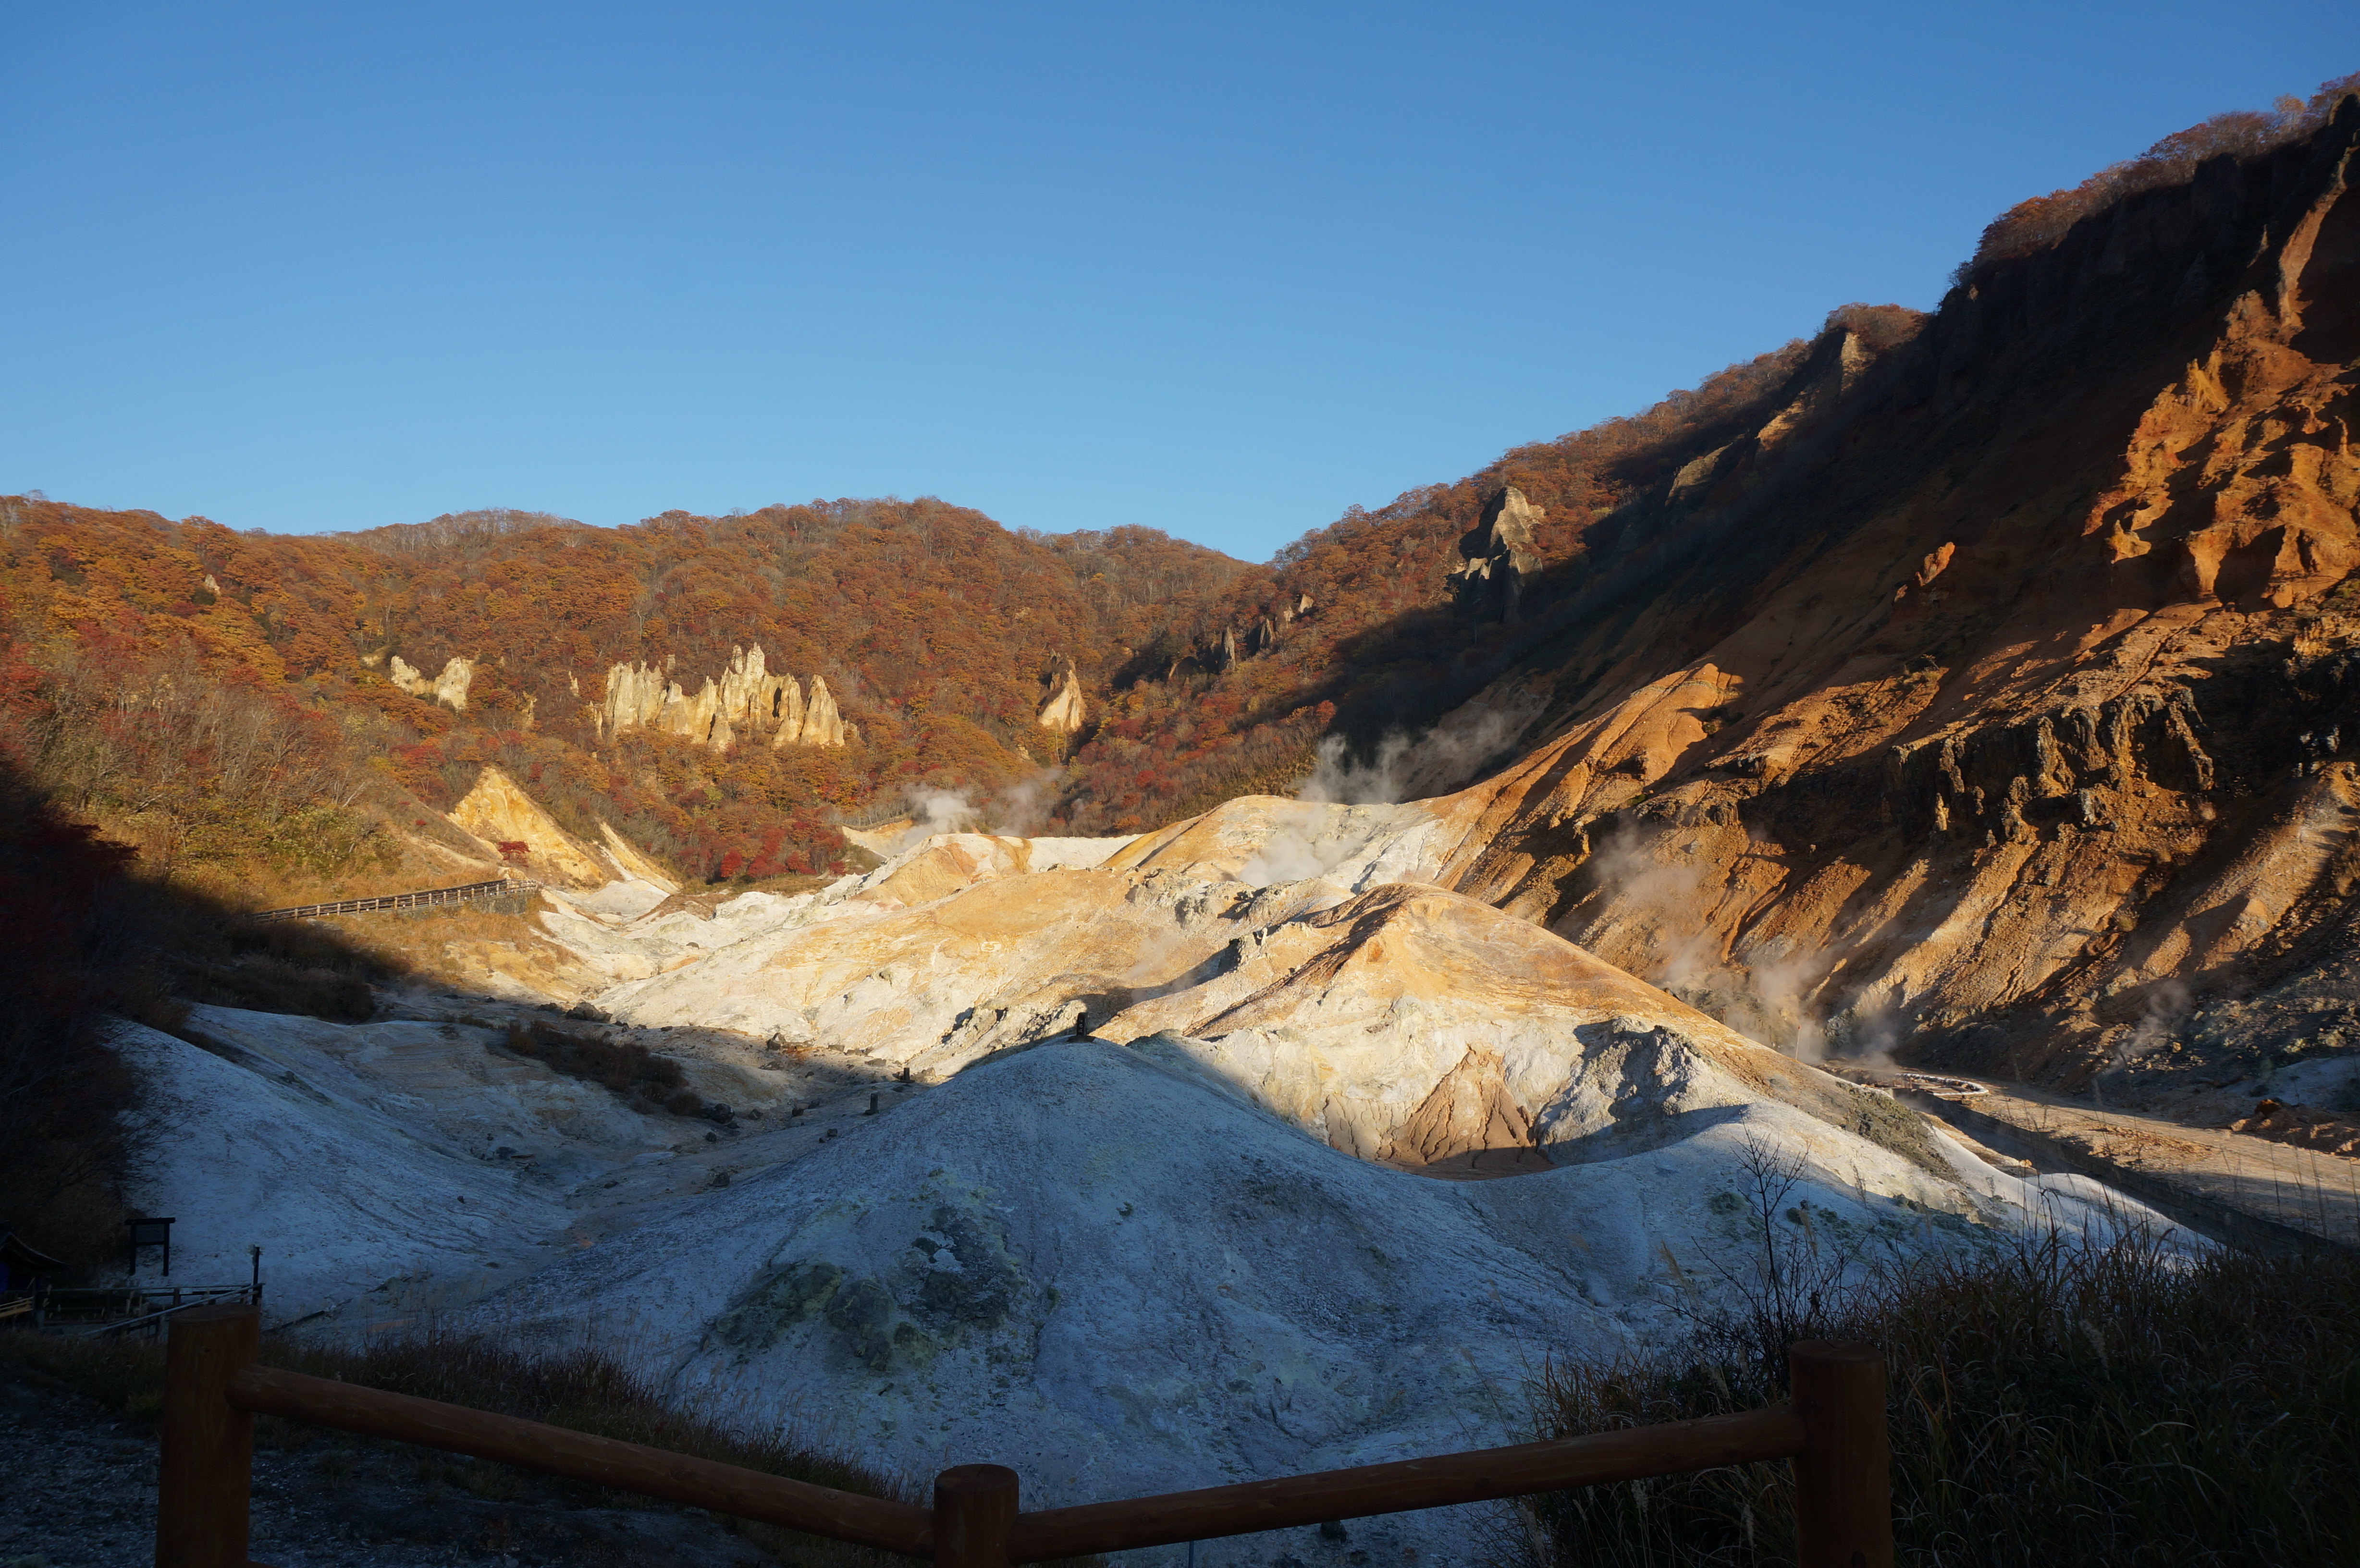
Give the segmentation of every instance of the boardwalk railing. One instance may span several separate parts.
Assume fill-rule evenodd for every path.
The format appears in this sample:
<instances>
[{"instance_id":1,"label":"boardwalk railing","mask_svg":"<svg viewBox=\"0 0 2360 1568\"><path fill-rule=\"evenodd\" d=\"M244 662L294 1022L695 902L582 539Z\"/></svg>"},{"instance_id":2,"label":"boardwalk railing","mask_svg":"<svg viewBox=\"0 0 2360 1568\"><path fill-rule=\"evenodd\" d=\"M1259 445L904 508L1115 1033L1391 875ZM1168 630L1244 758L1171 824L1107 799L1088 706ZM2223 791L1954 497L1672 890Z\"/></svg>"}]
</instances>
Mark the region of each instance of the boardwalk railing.
<instances>
[{"instance_id":1,"label":"boardwalk railing","mask_svg":"<svg viewBox=\"0 0 2360 1568\"><path fill-rule=\"evenodd\" d=\"M258 911L249 918L267 921L477 901L539 890L541 884L534 880L501 879L450 887Z\"/></svg>"},{"instance_id":2,"label":"boardwalk railing","mask_svg":"<svg viewBox=\"0 0 2360 1568\"><path fill-rule=\"evenodd\" d=\"M1891 1568L1893 1554L1885 1365L1880 1352L1860 1345L1802 1342L1789 1348L1794 1402L1745 1413L1121 1501L1019 1512L1017 1473L995 1465L957 1465L936 1475L932 1507L870 1497L562 1428L258 1366L258 1312L227 1306L184 1312L170 1324L155 1558L159 1568L246 1568L253 1420L257 1413L443 1450L932 1561L941 1568L994 1568L1768 1461L1791 1460L1797 1483L1797 1568Z\"/></svg>"},{"instance_id":3,"label":"boardwalk railing","mask_svg":"<svg viewBox=\"0 0 2360 1568\"><path fill-rule=\"evenodd\" d=\"M218 1306L260 1306L262 1287L258 1277L249 1284L227 1287L136 1286L89 1288L37 1287L23 1309L32 1315L33 1326L107 1337L138 1332L152 1339L175 1314Z\"/></svg>"}]
</instances>

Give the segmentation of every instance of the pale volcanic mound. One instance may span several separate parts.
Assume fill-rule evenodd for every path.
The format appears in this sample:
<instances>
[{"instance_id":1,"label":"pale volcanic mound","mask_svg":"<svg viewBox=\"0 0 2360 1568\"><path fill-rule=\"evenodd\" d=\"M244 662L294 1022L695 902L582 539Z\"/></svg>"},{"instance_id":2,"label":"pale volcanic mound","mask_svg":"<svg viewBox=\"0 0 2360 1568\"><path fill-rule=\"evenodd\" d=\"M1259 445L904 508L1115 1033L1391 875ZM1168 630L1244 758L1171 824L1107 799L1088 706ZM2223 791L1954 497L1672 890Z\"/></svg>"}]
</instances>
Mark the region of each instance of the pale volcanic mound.
<instances>
[{"instance_id":1,"label":"pale volcanic mound","mask_svg":"<svg viewBox=\"0 0 2360 1568\"><path fill-rule=\"evenodd\" d=\"M749 1178L618 1239L579 1252L466 1314L463 1324L564 1344L585 1332L623 1342L676 1390L923 1475L938 1465L985 1460L1016 1465L1035 1505L1076 1502L1516 1440L1530 1379L1548 1355L1631 1348L1677 1333L1691 1299L1718 1299L1723 1277L1747 1278L1755 1243L1744 1192L1753 1150L1799 1154L1813 1169L1781 1202L1808 1208L1819 1242L1884 1260L1994 1237L2026 1199L1948 1181L1774 1099L1732 1105L1650 1150L1497 1181L1437 1181L1349 1157L1260 1106L1184 1042L1154 1035L1127 1048L1095 1040L1054 1040L968 1069L941 1087L897 1104L804 1160ZM1361 1547L1416 1546L1427 1562L1468 1561L1464 1524L1415 1516L1352 1525ZM1208 1546L1207 1562L1267 1561L1270 1543ZM2068 1224L2098 1214L2069 1198Z\"/></svg>"},{"instance_id":2,"label":"pale volcanic mound","mask_svg":"<svg viewBox=\"0 0 2360 1568\"><path fill-rule=\"evenodd\" d=\"M1118 1041L1163 1035L1192 1061L1349 1154L1413 1167L1462 1160L1488 1149L1538 1151L1540 1165L1603 1157L1679 1136L1684 1118L1775 1099L1849 1135L1864 1134L1928 1171L1947 1171L1916 1116L1767 1049L1536 926L1419 879L1455 846L1456 800L1371 809L1246 797L1153 835L1102 844L1096 864L1037 870L998 840L932 839L868 876L792 901L750 898L720 906L694 951L667 949L596 1002L634 1025L723 1029L792 1043L814 1041L933 1080L1011 1049L1084 1030ZM637 943L672 942L673 927L659 922L596 935L609 959ZM911 908L901 895L939 894Z\"/></svg>"}]
</instances>

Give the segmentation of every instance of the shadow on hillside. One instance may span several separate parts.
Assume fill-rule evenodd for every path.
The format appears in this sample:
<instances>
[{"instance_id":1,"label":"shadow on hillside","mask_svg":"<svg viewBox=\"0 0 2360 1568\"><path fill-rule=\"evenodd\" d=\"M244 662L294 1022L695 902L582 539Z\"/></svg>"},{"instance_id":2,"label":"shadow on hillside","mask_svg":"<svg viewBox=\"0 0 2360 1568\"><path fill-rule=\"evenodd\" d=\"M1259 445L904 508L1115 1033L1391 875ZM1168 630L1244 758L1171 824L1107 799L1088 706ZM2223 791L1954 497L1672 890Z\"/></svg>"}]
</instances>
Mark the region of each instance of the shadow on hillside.
<instances>
[{"instance_id":1,"label":"shadow on hillside","mask_svg":"<svg viewBox=\"0 0 2360 1568\"><path fill-rule=\"evenodd\" d=\"M1522 667L1547 673L1562 707L1579 706L1589 686L1615 667L1614 637L1669 598L1681 605L1677 649L1658 650L1663 666L1697 655L1740 624L1790 565L1797 544L1832 541L1872 513L1849 494L1829 506L1827 457L1863 418L1903 416L1914 438L1932 351L1923 338L1900 339L1812 425L1766 446L1757 432L1832 375L1848 336L1831 326L1786 374L1711 418L1655 441L1621 503L1583 523L1573 552L1517 579L1510 593L1501 574L1471 581L1454 597L1406 610L1337 637L1320 660L1237 719L1239 735L1330 703L1329 735L1340 735L1361 758L1372 757L1386 735L1421 733L1502 676ZM1486 513L1460 539L1449 565L1491 554L1502 566ZM1207 691L1218 684L1218 661L1200 652L1171 667ZM1167 635L1117 677L1136 680L1176 645ZM1284 642L1246 651L1243 657L1293 662ZM1701 461L1712 469L1705 481L1682 484ZM1811 506L1796 506L1797 491L1819 493ZM1493 769L1510 757L1469 758Z\"/></svg>"},{"instance_id":2,"label":"shadow on hillside","mask_svg":"<svg viewBox=\"0 0 2360 1568\"><path fill-rule=\"evenodd\" d=\"M79 1273L114 1258L120 1242L126 1185L158 1133L144 1118L139 1081L108 1045L113 1020L126 1018L169 1032L182 1031L191 1001L349 1020L370 1015L373 982L393 977L385 962L331 931L291 924L265 924L146 871L134 852L68 816L0 752L0 993L8 1002L0 1022L0 1230L14 1229L27 1244Z\"/></svg>"}]
</instances>

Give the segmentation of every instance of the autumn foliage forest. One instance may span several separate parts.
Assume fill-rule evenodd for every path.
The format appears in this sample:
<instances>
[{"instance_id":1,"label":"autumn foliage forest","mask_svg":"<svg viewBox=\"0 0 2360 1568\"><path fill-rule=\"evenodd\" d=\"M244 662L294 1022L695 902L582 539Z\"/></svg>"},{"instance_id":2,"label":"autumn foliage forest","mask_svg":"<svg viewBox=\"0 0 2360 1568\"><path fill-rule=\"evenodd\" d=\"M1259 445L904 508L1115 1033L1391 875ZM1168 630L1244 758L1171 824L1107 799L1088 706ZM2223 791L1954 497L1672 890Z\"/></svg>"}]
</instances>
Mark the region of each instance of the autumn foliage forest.
<instances>
[{"instance_id":1,"label":"autumn foliage forest","mask_svg":"<svg viewBox=\"0 0 2360 1568\"><path fill-rule=\"evenodd\" d=\"M143 866L247 904L417 878L404 845L445 830L438 816L497 763L574 831L594 839L602 820L690 879L740 880L833 871L847 855L838 827L890 820L923 790L958 791L995 828L1090 833L1139 832L1243 792L1292 790L1328 735L1362 748L1430 724L1551 636L1550 616L1590 603L1648 517L1633 499L1660 489L1681 465L1758 426L1843 337L1872 361L1911 339L1925 318L1895 305L1835 310L1819 333L1732 366L1638 414L1510 451L1477 474L1348 513L1253 566L1141 527L1048 537L935 499L814 502L715 517L673 511L616 529L519 511L473 512L346 535L274 536L148 513L96 511L31 495L0 498L0 748L9 768L69 817L137 849ZM858 738L843 749L743 740L725 752L645 729L603 735L595 717L613 665L651 662L690 692L755 643L772 671L825 680ZM2207 158L2252 155L2305 132L2353 82L2350 77L2266 114L2219 115L2073 189L2017 205L1993 223L1958 286L1996 261L2054 243L2079 218L2133 191L2195 179ZM1538 507L1535 615L1464 614L1448 585L1487 503L1511 485ZM432 677L455 656L476 662L464 712L396 685L395 659ZM1088 716L1071 736L1035 724L1043 701L1069 665L1083 685Z\"/></svg>"},{"instance_id":2,"label":"autumn foliage forest","mask_svg":"<svg viewBox=\"0 0 2360 1568\"><path fill-rule=\"evenodd\" d=\"M2309 100L2282 95L2268 112L2232 110L2163 138L2136 158L2111 165L2075 186L2026 200L2008 209L1985 229L1973 256L1958 268L1956 281L1970 286L1996 263L2056 245L2077 221L2140 191L2189 183L2198 177L2199 165L2217 158L2252 158L2311 134L2325 125L2340 99L2360 91L2360 71L2323 82Z\"/></svg>"},{"instance_id":3,"label":"autumn foliage forest","mask_svg":"<svg viewBox=\"0 0 2360 1568\"><path fill-rule=\"evenodd\" d=\"M675 513L613 531L518 513L474 514L346 536L276 537L19 497L0 501L0 621L17 684L8 746L25 771L78 819L98 822L162 868L193 876L260 859L287 893L393 868L400 838L464 795L485 763L498 763L570 826L594 839L600 819L693 878L825 871L842 854L838 820L889 812L922 785L1034 799L1059 739L1033 724L1047 681L1069 661L1089 685L1162 626L1194 626L1240 563L1139 528L1053 538L1006 530L977 513L932 501L822 503L712 519ZM665 661L689 692L758 642L773 670L825 678L861 739L848 749L742 743L721 755L676 736L636 731L601 740L594 713L613 663ZM456 654L478 661L464 712L402 691L388 676L396 656L432 674Z\"/></svg>"}]
</instances>

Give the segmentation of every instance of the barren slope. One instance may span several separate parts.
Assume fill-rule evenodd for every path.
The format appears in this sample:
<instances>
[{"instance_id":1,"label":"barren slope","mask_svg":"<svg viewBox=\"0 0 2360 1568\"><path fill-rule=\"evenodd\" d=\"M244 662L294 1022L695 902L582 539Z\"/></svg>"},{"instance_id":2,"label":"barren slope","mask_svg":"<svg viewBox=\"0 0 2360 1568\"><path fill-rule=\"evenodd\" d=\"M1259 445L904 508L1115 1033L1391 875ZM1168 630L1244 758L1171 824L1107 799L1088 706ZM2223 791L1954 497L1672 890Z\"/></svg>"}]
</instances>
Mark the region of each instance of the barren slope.
<instances>
[{"instance_id":1,"label":"barren slope","mask_svg":"<svg viewBox=\"0 0 2360 1568\"><path fill-rule=\"evenodd\" d=\"M2347 930L2358 844L2360 602L2344 585L2360 555L2360 397L2359 99L2314 138L2248 164L2215 159L2191 186L2150 191L2082 222L2062 243L1955 291L1920 337L1868 365L1835 333L1780 414L1596 525L1578 568L1527 590L1524 662L1484 702L1531 718L1519 761L1436 808L1456 846L1434 879L1558 931L1607 961L1663 984L1753 1035L1806 1050L1896 1048L1961 1066L2072 1080L2169 1039L2190 995L2268 985Z\"/></svg>"}]
</instances>

